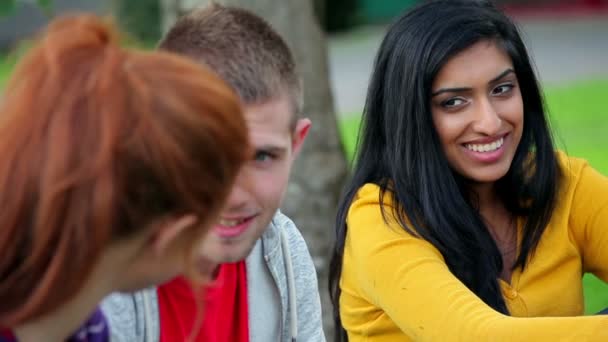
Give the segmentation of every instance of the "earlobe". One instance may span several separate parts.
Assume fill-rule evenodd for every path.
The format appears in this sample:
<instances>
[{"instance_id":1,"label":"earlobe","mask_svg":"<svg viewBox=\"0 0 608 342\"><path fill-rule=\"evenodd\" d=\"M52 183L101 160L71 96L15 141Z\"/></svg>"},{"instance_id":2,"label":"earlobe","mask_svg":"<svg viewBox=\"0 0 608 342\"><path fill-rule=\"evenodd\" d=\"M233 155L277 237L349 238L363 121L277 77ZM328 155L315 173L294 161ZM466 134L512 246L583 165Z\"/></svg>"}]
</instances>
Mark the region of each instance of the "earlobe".
<instances>
[{"instance_id":1,"label":"earlobe","mask_svg":"<svg viewBox=\"0 0 608 342\"><path fill-rule=\"evenodd\" d=\"M298 119L293 135L292 142L292 148L294 159L298 155L301 149L311 127L311 122L309 118Z\"/></svg>"},{"instance_id":2,"label":"earlobe","mask_svg":"<svg viewBox=\"0 0 608 342\"><path fill-rule=\"evenodd\" d=\"M170 245L177 240L184 231L196 223L199 219L194 215L188 214L180 217L167 220L161 223L153 239L153 247L154 253L158 256L164 254Z\"/></svg>"}]
</instances>

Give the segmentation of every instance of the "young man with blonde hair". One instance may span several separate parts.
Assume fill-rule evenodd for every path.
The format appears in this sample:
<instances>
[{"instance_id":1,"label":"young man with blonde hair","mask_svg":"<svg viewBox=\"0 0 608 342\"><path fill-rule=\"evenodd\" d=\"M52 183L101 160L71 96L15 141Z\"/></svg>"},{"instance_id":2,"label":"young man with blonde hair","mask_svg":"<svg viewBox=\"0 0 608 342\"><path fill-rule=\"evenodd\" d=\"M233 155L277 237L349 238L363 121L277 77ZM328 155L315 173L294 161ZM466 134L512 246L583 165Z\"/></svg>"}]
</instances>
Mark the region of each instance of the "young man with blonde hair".
<instances>
[{"instance_id":1,"label":"young man with blonde hair","mask_svg":"<svg viewBox=\"0 0 608 342\"><path fill-rule=\"evenodd\" d=\"M324 341L318 285L314 265L303 238L293 222L279 211L286 190L291 167L302 146L311 124L308 119L301 117L302 89L291 52L281 37L261 18L243 9L214 4L193 11L179 19L159 44L160 49L187 56L208 66L233 87L242 100L251 144L255 150L254 157L241 171L219 221L204 246L202 257L220 263L215 281L203 289L192 289L183 278L177 278L162 286L132 295L116 294L105 300L103 308L110 320L110 329L114 341L182 341L190 338L194 341L300 341ZM201 326L197 331L197 311L202 305L204 312Z\"/></svg>"}]
</instances>

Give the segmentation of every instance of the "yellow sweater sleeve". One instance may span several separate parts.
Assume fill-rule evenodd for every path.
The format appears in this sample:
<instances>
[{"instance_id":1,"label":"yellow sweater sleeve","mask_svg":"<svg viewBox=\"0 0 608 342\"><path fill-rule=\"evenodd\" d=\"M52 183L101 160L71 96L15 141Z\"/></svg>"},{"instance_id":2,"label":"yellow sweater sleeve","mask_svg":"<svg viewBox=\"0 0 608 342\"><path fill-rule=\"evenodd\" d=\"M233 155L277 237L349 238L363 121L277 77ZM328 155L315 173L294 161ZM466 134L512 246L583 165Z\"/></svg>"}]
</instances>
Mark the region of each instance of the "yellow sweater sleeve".
<instances>
[{"instance_id":1,"label":"yellow sweater sleeve","mask_svg":"<svg viewBox=\"0 0 608 342\"><path fill-rule=\"evenodd\" d=\"M572 158L570 163L565 165L564 170L568 175L567 179L571 179L568 190L572 192L571 208L569 224L583 257L583 266L585 271L593 273L604 282L608 282L608 177L601 175L584 161Z\"/></svg>"},{"instance_id":2,"label":"yellow sweater sleeve","mask_svg":"<svg viewBox=\"0 0 608 342\"><path fill-rule=\"evenodd\" d=\"M368 301L383 311L406 336L415 341L608 341L608 316L516 318L500 314L485 304L450 272L441 255L431 244L408 234L394 222L386 223L383 219L378 201L379 196L377 185L366 185L361 190L351 207L347 218L348 228L345 250L344 267L352 271L348 278L343 278L341 286L348 291L354 289ZM379 317L369 317L370 323Z\"/></svg>"}]
</instances>

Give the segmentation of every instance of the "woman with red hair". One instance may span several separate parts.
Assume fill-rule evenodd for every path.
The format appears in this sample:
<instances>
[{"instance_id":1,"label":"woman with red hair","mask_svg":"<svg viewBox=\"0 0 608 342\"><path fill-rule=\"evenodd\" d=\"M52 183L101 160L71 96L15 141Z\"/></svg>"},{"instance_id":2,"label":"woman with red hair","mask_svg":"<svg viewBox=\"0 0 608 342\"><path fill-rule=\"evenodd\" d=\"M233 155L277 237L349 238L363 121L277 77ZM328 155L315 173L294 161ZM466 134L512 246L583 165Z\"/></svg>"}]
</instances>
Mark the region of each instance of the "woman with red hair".
<instances>
[{"instance_id":1,"label":"woman with red hair","mask_svg":"<svg viewBox=\"0 0 608 342\"><path fill-rule=\"evenodd\" d=\"M102 340L108 337L104 318L96 308L98 302L110 292L134 290L161 282L183 272L201 280L203 266L196 256L202 239L224 201L240 166L248 156L246 127L237 98L226 84L212 73L184 58L161 52L137 52L121 48L111 27L94 16L81 15L58 19L51 23L37 46L20 63L7 87L0 104L0 301L0 340L39 341L59 341L71 335L73 340ZM79 330L83 320L90 316L90 323Z\"/></svg>"}]
</instances>

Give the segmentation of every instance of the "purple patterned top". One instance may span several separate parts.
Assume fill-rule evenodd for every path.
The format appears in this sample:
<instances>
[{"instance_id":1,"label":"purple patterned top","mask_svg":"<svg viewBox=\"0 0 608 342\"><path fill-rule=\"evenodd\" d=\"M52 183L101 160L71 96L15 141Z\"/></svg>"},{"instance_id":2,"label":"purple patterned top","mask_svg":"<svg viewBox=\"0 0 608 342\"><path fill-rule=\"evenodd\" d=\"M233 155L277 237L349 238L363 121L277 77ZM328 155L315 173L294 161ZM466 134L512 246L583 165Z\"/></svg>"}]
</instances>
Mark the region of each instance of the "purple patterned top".
<instances>
[{"instance_id":1,"label":"purple patterned top","mask_svg":"<svg viewBox=\"0 0 608 342\"><path fill-rule=\"evenodd\" d=\"M66 342L109 342L109 331L106 319L102 312L97 308L89 318L73 335L66 340ZM11 332L12 331L0 329L0 342L17 342L17 340Z\"/></svg>"}]
</instances>

